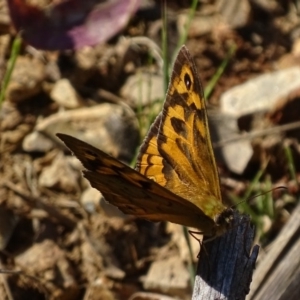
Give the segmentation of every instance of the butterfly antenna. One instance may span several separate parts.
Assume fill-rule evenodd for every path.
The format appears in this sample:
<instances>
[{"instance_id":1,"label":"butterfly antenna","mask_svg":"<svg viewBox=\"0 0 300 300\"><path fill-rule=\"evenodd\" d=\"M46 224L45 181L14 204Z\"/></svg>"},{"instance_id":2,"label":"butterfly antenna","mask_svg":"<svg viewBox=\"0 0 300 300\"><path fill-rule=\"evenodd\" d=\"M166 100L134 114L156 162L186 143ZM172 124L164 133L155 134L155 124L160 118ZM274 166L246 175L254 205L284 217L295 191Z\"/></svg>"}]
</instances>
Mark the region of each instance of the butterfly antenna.
<instances>
[{"instance_id":1,"label":"butterfly antenna","mask_svg":"<svg viewBox=\"0 0 300 300\"><path fill-rule=\"evenodd\" d=\"M235 208L242 203L247 202L256 198L260 196L262 196L279 189L283 189L287 190L287 187L283 186L278 186L280 187L276 187L262 193L251 197L247 199L243 200L242 200L239 202L231 206L231 208Z\"/></svg>"}]
</instances>

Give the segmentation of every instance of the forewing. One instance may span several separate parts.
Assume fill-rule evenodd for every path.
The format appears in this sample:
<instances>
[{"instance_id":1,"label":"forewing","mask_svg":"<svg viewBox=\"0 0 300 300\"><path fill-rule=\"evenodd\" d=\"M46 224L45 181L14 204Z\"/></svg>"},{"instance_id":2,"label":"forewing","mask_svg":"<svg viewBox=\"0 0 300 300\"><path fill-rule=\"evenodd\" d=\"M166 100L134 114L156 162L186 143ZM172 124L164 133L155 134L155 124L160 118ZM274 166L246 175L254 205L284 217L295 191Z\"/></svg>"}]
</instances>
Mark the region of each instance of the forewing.
<instances>
[{"instance_id":1,"label":"forewing","mask_svg":"<svg viewBox=\"0 0 300 300\"><path fill-rule=\"evenodd\" d=\"M202 88L195 64L190 54L184 45L179 52L175 62L166 98L161 115L156 119L141 147L136 169L146 176L151 178L174 193L192 202L208 215L212 218L221 213L225 208L222 203L218 173L210 138L204 97ZM159 174L155 170L162 170Z\"/></svg>"}]
</instances>

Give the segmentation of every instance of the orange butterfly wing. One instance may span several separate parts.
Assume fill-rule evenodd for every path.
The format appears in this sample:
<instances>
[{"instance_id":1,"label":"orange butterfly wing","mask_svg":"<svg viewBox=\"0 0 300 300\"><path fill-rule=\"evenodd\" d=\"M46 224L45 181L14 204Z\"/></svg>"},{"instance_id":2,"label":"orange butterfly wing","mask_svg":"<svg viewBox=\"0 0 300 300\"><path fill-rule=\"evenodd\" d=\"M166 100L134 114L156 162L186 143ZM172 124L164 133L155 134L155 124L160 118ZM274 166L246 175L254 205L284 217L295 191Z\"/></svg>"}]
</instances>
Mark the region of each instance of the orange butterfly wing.
<instances>
[{"instance_id":1,"label":"orange butterfly wing","mask_svg":"<svg viewBox=\"0 0 300 300\"><path fill-rule=\"evenodd\" d=\"M193 60L186 47L182 46L174 65L172 76L163 109L151 127L149 132L142 145L138 156L136 169L141 173L180 196L192 202L208 216L214 220L226 208L222 202L220 188L219 178L209 133L207 117L203 92L198 74Z\"/></svg>"}]
</instances>

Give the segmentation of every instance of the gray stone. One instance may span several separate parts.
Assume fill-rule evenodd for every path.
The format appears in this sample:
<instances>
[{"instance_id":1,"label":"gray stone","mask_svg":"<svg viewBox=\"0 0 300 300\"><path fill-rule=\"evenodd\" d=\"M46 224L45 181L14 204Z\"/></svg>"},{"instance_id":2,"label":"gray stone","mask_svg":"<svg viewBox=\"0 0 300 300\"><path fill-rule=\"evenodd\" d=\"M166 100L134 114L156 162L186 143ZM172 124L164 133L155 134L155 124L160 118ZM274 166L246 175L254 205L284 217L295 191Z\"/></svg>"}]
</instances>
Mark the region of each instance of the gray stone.
<instances>
[{"instance_id":1,"label":"gray stone","mask_svg":"<svg viewBox=\"0 0 300 300\"><path fill-rule=\"evenodd\" d=\"M126 82L123 86L120 92L121 96L128 101L129 104L133 107L141 107L152 103L160 99L163 99L165 95L162 76L143 72L141 72L136 74L129 77Z\"/></svg>"},{"instance_id":2,"label":"gray stone","mask_svg":"<svg viewBox=\"0 0 300 300\"><path fill-rule=\"evenodd\" d=\"M190 290L190 275L187 269L184 265L179 257L171 255L173 256L167 258L163 260L158 260L153 262L144 281L143 286L145 290L150 290L157 291L171 295L175 295L178 297L185 297Z\"/></svg>"},{"instance_id":3,"label":"gray stone","mask_svg":"<svg viewBox=\"0 0 300 300\"><path fill-rule=\"evenodd\" d=\"M80 107L81 105L82 100L80 96L72 85L68 79L60 79L60 80L56 82L52 89L50 93L50 98L61 106L65 108L71 109Z\"/></svg>"},{"instance_id":4,"label":"gray stone","mask_svg":"<svg viewBox=\"0 0 300 300\"><path fill-rule=\"evenodd\" d=\"M276 103L279 99L288 95L292 91L300 87L300 67L295 67L286 69L262 75L250 80L227 91L220 97L221 110L222 112L237 116L248 114L261 110L265 110L267 111L273 108Z\"/></svg>"}]
</instances>

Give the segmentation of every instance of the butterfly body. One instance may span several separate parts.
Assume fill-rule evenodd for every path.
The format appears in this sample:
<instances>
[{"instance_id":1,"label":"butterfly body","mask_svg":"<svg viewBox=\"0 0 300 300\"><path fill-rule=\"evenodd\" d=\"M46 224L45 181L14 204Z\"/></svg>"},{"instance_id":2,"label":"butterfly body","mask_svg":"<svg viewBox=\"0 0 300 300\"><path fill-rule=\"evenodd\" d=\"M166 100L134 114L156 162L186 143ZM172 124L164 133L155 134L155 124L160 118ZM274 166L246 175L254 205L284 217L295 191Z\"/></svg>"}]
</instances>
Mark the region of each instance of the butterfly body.
<instances>
[{"instance_id":1,"label":"butterfly body","mask_svg":"<svg viewBox=\"0 0 300 300\"><path fill-rule=\"evenodd\" d=\"M98 149L84 142L70 136L62 134L58 135L83 164L86 169L83 174L90 182L92 186L100 191L108 202L116 206L123 212L153 221L168 221L199 229L204 235L213 236L221 235L231 226L232 218L232 210L222 203L218 173L210 139L208 124L203 92L197 70L190 54L184 45L180 51L175 61L172 76L162 111L152 125L141 147L137 161L136 170L132 169Z\"/></svg>"}]
</instances>

